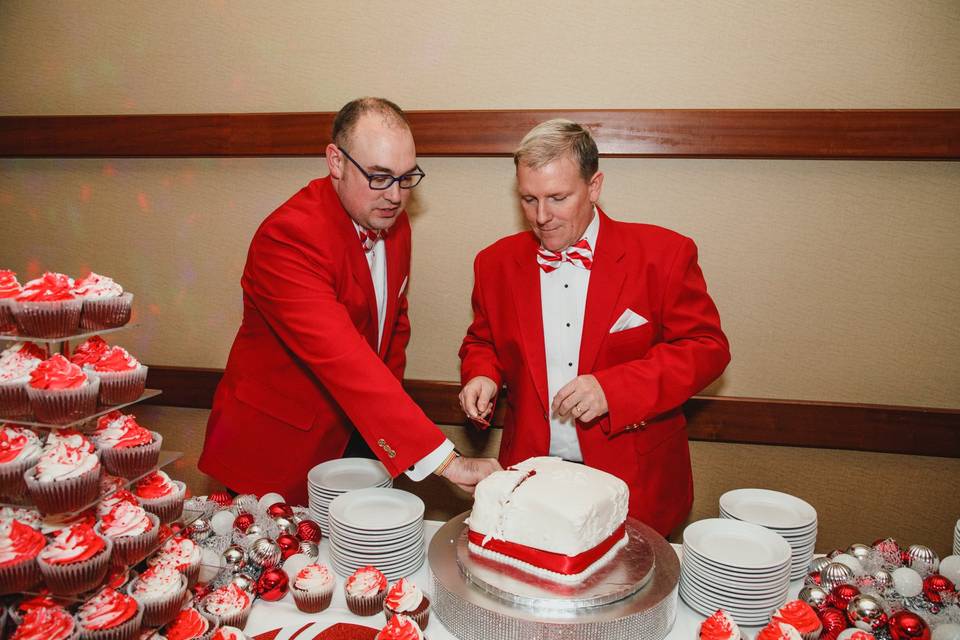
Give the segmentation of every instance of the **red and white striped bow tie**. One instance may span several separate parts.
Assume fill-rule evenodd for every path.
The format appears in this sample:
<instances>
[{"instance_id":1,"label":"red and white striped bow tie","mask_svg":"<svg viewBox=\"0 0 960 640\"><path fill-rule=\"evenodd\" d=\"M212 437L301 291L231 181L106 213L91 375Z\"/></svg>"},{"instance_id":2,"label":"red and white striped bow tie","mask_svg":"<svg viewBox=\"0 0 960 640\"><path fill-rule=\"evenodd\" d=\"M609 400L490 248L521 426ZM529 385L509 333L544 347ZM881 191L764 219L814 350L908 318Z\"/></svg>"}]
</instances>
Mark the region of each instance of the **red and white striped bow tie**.
<instances>
[{"instance_id":1,"label":"red and white striped bow tie","mask_svg":"<svg viewBox=\"0 0 960 640\"><path fill-rule=\"evenodd\" d=\"M358 231L361 244L365 253L370 251L374 246L382 233L362 228L358 230Z\"/></svg>"},{"instance_id":2,"label":"red and white striped bow tie","mask_svg":"<svg viewBox=\"0 0 960 640\"><path fill-rule=\"evenodd\" d=\"M587 239L581 239L563 251L558 252L539 247L537 251L537 261L540 267L546 274L558 269L562 262L567 262L589 271L592 267L593 261L593 251Z\"/></svg>"}]
</instances>

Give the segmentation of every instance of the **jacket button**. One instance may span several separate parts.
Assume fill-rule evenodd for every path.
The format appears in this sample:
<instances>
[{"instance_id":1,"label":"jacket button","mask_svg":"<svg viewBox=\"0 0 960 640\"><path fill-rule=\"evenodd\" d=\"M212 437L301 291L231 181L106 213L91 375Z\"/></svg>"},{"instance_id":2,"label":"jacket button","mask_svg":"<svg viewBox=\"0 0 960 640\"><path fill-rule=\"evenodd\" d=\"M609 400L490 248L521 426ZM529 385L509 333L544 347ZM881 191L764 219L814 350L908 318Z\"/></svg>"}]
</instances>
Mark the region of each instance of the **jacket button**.
<instances>
[{"instance_id":1,"label":"jacket button","mask_svg":"<svg viewBox=\"0 0 960 640\"><path fill-rule=\"evenodd\" d=\"M380 446L384 446L385 444L385 440L382 438L380 438L377 442L378 445Z\"/></svg>"}]
</instances>

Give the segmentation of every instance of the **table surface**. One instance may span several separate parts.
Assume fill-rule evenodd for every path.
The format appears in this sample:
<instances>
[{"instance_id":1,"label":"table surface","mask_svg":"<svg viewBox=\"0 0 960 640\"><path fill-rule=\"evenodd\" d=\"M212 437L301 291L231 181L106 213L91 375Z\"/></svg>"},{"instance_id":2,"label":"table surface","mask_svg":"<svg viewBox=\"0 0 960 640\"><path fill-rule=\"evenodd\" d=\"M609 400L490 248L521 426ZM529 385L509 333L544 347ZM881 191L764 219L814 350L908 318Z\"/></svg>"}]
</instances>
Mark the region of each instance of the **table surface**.
<instances>
[{"instance_id":1,"label":"table surface","mask_svg":"<svg viewBox=\"0 0 960 640\"><path fill-rule=\"evenodd\" d=\"M340 622L362 625L379 629L386 623L383 613L367 617L356 616L348 610L343 592L344 579L338 575L333 599L330 607L319 614L306 614L298 611L290 593L276 603L256 600L244 632L251 638L262 633L280 630L274 640L290 640L294 634L297 640L309 640L328 627ZM694 640L704 616L691 609L679 598L676 621L666 640ZM427 628L429 640L457 640L435 615L431 615ZM424 564L409 578L429 595L429 568L426 559ZM427 520L425 524L425 545L429 545L431 538L444 523ZM329 563L329 541L325 537L320 544L320 562ZM802 586L802 580L790 583L789 599L795 597ZM743 627L752 638L758 629ZM680 554L681 546L674 545L675 550ZM304 625L312 624L311 629L304 629Z\"/></svg>"}]
</instances>

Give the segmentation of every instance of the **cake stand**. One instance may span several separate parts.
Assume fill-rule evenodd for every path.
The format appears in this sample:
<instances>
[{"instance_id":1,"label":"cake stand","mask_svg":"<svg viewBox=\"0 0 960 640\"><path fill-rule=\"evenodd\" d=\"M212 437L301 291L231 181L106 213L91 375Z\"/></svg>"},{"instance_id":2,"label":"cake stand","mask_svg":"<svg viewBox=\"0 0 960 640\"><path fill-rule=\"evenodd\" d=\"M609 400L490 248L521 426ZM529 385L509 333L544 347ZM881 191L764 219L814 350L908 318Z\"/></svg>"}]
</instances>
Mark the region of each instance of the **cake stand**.
<instances>
[{"instance_id":1,"label":"cake stand","mask_svg":"<svg viewBox=\"0 0 960 640\"><path fill-rule=\"evenodd\" d=\"M465 523L469 511L452 519L440 528L431 541L428 554L433 599L432 610L450 632L462 640L568 639L587 640L634 638L660 640L668 634L675 620L680 566L677 556L670 544L651 528L630 517L626 522L627 543L608 564L576 584L561 584L527 574L517 569L471 554L467 546L467 527Z\"/></svg>"}]
</instances>

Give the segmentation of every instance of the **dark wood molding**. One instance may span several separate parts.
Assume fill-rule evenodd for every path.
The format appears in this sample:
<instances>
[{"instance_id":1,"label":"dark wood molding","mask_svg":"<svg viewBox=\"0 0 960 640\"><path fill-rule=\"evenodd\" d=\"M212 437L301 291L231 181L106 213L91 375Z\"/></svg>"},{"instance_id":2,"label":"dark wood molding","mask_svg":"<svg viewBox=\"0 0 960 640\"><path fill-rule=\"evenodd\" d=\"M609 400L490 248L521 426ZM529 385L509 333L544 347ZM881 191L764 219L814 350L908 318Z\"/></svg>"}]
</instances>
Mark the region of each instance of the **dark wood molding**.
<instances>
[{"instance_id":1,"label":"dark wood molding","mask_svg":"<svg viewBox=\"0 0 960 640\"><path fill-rule=\"evenodd\" d=\"M408 113L420 156L509 156L523 135L536 123L555 117L568 117L591 127L603 155L610 157L939 160L960 160L960 109L877 110L707 109L594 109L590 110L485 110L413 111ZM254 157L323 155L334 113L179 114L60 116L0 116L0 157Z\"/></svg>"},{"instance_id":2,"label":"dark wood molding","mask_svg":"<svg viewBox=\"0 0 960 640\"><path fill-rule=\"evenodd\" d=\"M685 405L690 439L704 441L825 448L960 458L960 410L745 398L697 396ZM149 366L148 387L163 389L163 394L149 401L153 404L209 409L223 370L156 366ZM457 399L458 383L423 380L405 380L404 387L430 419L439 424L465 424ZM502 425L505 402L500 402L493 422L496 427Z\"/></svg>"}]
</instances>

